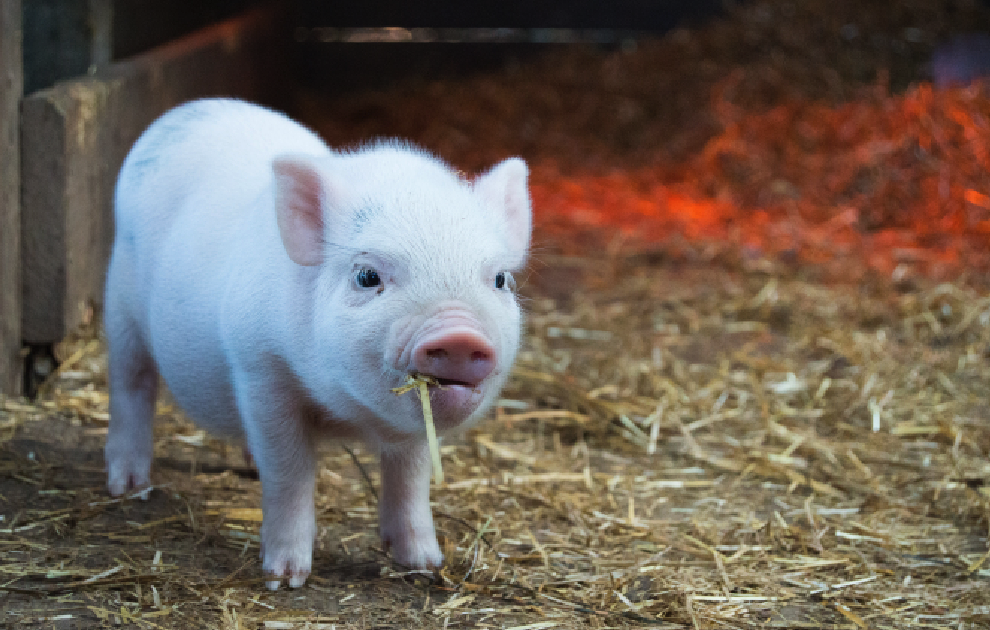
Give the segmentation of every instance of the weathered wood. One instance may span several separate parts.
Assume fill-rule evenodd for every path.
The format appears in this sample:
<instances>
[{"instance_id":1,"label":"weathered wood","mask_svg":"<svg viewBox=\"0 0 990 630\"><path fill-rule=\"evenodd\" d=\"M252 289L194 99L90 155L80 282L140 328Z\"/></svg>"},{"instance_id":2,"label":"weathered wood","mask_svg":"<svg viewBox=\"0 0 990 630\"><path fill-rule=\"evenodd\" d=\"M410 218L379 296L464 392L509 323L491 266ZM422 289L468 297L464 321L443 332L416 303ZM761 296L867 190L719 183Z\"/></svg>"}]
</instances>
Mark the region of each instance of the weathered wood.
<instances>
[{"instance_id":1,"label":"weathered wood","mask_svg":"<svg viewBox=\"0 0 990 630\"><path fill-rule=\"evenodd\" d=\"M19 393L21 384L21 329L20 321L21 301L20 188L19 105L22 93L21 0L0 0L0 393L15 395Z\"/></svg>"},{"instance_id":2,"label":"weathered wood","mask_svg":"<svg viewBox=\"0 0 990 630\"><path fill-rule=\"evenodd\" d=\"M285 74L279 53L280 15L276 9L263 7L144 54L110 66L90 77L60 83L23 99L23 214L22 218L24 293L22 336L33 344L57 341L79 324L85 305L101 306L103 281L112 238L112 196L116 175L125 155L142 131L164 111L188 99L212 95L224 95L271 103L278 77Z\"/></svg>"},{"instance_id":3,"label":"weathered wood","mask_svg":"<svg viewBox=\"0 0 990 630\"><path fill-rule=\"evenodd\" d=\"M112 58L118 60L141 53L201 28L241 14L251 6L257 4L257 0L167 0L112 0L113 19Z\"/></svg>"}]
</instances>

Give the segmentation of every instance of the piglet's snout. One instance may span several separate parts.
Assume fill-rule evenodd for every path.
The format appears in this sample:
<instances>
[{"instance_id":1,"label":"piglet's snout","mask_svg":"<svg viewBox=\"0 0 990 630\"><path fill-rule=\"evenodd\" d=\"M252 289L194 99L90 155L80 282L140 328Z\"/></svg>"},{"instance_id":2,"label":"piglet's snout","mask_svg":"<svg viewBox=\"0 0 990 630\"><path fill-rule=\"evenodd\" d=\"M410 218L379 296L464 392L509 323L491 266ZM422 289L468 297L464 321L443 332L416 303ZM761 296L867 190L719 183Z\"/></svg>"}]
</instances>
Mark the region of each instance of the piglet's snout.
<instances>
[{"instance_id":1,"label":"piglet's snout","mask_svg":"<svg viewBox=\"0 0 990 630\"><path fill-rule=\"evenodd\" d=\"M412 352L412 363L415 371L437 378L442 384L475 387L494 370L496 358L496 351L486 336L474 327L461 325L448 328L441 327L418 340Z\"/></svg>"}]
</instances>

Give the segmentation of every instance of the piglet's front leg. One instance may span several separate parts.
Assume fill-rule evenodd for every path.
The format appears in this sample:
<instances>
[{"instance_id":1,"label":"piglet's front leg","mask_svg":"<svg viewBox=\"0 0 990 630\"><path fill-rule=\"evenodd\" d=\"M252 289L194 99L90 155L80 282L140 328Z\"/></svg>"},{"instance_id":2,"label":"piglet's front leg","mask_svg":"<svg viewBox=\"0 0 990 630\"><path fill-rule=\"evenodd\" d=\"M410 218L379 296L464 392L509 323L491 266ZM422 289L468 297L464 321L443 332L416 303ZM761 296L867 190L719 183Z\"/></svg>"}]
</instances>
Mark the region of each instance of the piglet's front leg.
<instances>
[{"instance_id":1,"label":"piglet's front leg","mask_svg":"<svg viewBox=\"0 0 990 630\"><path fill-rule=\"evenodd\" d=\"M428 443L423 439L383 448L380 453L382 478L382 495L379 505L379 517L381 537L384 545L391 553L396 562L414 568L431 568L440 566L444 559L438 544L429 501L431 466Z\"/></svg>"},{"instance_id":2,"label":"piglet's front leg","mask_svg":"<svg viewBox=\"0 0 990 630\"><path fill-rule=\"evenodd\" d=\"M294 588L303 586L311 570L314 538L316 534L315 507L316 451L311 428L300 406L289 393L291 388L266 387L262 382L254 382L238 396L249 448L257 467L262 488L261 554L264 572L270 577L287 579L289 586ZM271 580L266 583L271 590L277 589L281 580Z\"/></svg>"}]
</instances>

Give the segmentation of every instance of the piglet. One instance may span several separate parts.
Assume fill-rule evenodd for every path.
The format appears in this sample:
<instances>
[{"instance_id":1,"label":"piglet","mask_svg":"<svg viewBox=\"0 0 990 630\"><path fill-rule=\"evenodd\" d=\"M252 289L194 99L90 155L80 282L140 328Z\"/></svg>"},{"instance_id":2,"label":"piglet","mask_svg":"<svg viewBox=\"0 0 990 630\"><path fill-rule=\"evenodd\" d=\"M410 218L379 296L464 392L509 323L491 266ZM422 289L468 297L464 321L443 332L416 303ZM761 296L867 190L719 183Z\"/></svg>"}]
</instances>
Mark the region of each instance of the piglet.
<instances>
[{"instance_id":1,"label":"piglet","mask_svg":"<svg viewBox=\"0 0 990 630\"><path fill-rule=\"evenodd\" d=\"M471 181L426 151L397 140L380 141L352 151L333 151L312 132L279 113L237 100L212 99L189 102L161 116L137 141L122 166L115 193L116 234L106 282L105 321L110 357L111 418L105 453L110 494L117 495L148 485L153 448L152 424L160 375L182 408L205 429L244 441L258 467L262 490L261 554L270 589L286 578L291 587L302 586L310 572L316 526L314 500L317 442L322 438L362 439L381 456L382 488L379 505L381 538L397 562L412 567L433 568L442 562L429 503L430 459L421 407L416 395L393 394L411 372L433 376L443 387L429 390L435 424L440 433L474 423L490 408L505 381L518 348L522 318L511 274L525 264L531 232L531 210L525 161L511 157Z\"/></svg>"}]
</instances>

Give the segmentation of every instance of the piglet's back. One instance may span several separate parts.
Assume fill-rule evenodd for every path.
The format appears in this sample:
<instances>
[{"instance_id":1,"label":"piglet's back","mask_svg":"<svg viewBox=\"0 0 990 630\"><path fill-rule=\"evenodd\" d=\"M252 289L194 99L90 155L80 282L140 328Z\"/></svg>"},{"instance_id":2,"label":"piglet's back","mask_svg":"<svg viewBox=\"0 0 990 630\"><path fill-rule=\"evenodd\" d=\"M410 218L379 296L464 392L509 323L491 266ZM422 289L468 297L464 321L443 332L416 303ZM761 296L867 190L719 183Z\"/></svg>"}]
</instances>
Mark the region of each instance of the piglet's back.
<instances>
[{"instance_id":1,"label":"piglet's back","mask_svg":"<svg viewBox=\"0 0 990 630\"><path fill-rule=\"evenodd\" d=\"M330 155L330 150L316 134L281 114L246 102L230 99L205 99L187 103L168 112L150 126L133 147L122 167L116 190L115 214L118 237L123 233L140 240L146 235L157 242L182 211L215 214L214 220L225 220L221 215L225 212L235 212L270 187L272 179L272 160L278 155L293 153L317 156ZM189 203L191 194L202 196L202 203Z\"/></svg>"}]
</instances>

